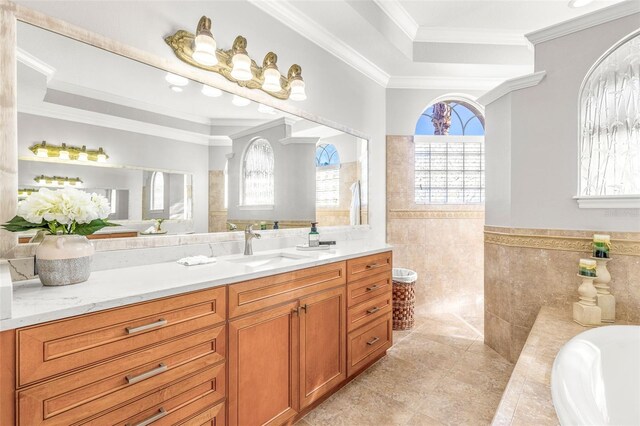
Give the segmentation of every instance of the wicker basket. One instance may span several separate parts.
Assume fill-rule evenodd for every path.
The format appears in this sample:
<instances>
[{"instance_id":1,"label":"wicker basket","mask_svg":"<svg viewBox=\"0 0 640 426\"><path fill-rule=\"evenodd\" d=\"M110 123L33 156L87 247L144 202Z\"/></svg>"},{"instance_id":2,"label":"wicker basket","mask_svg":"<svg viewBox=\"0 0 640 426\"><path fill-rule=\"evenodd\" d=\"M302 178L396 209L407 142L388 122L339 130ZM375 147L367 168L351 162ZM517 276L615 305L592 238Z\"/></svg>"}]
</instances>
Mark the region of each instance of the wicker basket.
<instances>
[{"instance_id":1,"label":"wicker basket","mask_svg":"<svg viewBox=\"0 0 640 426\"><path fill-rule=\"evenodd\" d=\"M392 315L393 325L393 330L406 330L411 329L414 325L415 288L416 281L408 282L409 283L393 280L393 311Z\"/></svg>"}]
</instances>

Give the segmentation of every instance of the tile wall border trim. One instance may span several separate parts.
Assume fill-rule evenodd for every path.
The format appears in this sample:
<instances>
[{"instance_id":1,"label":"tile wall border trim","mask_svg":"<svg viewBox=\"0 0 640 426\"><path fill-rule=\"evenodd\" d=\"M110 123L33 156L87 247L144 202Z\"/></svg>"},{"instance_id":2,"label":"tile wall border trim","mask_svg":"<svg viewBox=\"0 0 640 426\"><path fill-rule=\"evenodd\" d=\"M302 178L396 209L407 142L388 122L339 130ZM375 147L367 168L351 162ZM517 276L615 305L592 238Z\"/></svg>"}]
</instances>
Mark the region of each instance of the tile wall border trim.
<instances>
[{"instance_id":1,"label":"tile wall border trim","mask_svg":"<svg viewBox=\"0 0 640 426\"><path fill-rule=\"evenodd\" d=\"M484 211L478 210L478 211L432 210L409 210L391 209L388 213L388 218L391 219L484 219Z\"/></svg>"},{"instance_id":2,"label":"tile wall border trim","mask_svg":"<svg viewBox=\"0 0 640 426\"><path fill-rule=\"evenodd\" d=\"M576 237L552 235L533 235L509 233L505 233L485 230L485 243L513 247L580 252L590 252L592 248L592 241L590 237ZM611 239L612 246L611 251L612 255L640 256L640 240Z\"/></svg>"}]
</instances>

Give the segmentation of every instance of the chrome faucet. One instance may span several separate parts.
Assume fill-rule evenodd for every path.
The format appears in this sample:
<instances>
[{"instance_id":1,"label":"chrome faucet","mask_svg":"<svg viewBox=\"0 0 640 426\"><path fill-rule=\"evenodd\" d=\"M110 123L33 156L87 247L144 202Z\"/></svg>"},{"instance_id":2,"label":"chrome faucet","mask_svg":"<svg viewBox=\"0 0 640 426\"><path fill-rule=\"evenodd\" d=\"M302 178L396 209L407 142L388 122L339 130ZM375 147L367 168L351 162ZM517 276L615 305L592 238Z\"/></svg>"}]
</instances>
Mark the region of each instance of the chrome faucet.
<instances>
[{"instance_id":1,"label":"chrome faucet","mask_svg":"<svg viewBox=\"0 0 640 426\"><path fill-rule=\"evenodd\" d=\"M245 246L244 255L253 255L252 242L253 238L261 239L261 234L253 232L252 225L247 225L244 232L245 240Z\"/></svg>"}]
</instances>

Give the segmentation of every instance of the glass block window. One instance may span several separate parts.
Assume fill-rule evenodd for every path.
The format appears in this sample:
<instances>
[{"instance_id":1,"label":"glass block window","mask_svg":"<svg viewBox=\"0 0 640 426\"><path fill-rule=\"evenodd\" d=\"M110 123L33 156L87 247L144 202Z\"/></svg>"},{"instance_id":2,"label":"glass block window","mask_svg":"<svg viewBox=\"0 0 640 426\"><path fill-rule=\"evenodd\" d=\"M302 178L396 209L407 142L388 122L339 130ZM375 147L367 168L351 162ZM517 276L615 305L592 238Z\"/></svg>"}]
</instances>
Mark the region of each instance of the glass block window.
<instances>
[{"instance_id":1,"label":"glass block window","mask_svg":"<svg viewBox=\"0 0 640 426\"><path fill-rule=\"evenodd\" d=\"M274 156L272 147L266 139L258 138L253 140L246 150L243 161L242 176L242 205L249 206L274 205Z\"/></svg>"},{"instance_id":2,"label":"glass block window","mask_svg":"<svg viewBox=\"0 0 640 426\"><path fill-rule=\"evenodd\" d=\"M339 154L336 148L333 144L319 144L316 149L316 205L322 207L337 207L339 204L340 170L340 161Z\"/></svg>"},{"instance_id":3,"label":"glass block window","mask_svg":"<svg viewBox=\"0 0 640 426\"><path fill-rule=\"evenodd\" d=\"M422 114L418 120L416 126L415 135L436 135L440 134L448 135L471 136L484 136L484 118L481 112L475 107L469 103L461 101L442 101L429 106ZM447 108L446 115L448 119L445 133L439 133L438 118L438 109L443 103Z\"/></svg>"},{"instance_id":4,"label":"glass block window","mask_svg":"<svg viewBox=\"0 0 640 426\"><path fill-rule=\"evenodd\" d=\"M640 31L637 31L615 46L597 62L587 75L583 84L580 95L580 196L619 196L640 195Z\"/></svg>"},{"instance_id":5,"label":"glass block window","mask_svg":"<svg viewBox=\"0 0 640 426\"><path fill-rule=\"evenodd\" d=\"M415 204L479 204L484 202L485 194L484 169L484 142L482 137L468 137L433 136L417 139L415 146Z\"/></svg>"}]
</instances>

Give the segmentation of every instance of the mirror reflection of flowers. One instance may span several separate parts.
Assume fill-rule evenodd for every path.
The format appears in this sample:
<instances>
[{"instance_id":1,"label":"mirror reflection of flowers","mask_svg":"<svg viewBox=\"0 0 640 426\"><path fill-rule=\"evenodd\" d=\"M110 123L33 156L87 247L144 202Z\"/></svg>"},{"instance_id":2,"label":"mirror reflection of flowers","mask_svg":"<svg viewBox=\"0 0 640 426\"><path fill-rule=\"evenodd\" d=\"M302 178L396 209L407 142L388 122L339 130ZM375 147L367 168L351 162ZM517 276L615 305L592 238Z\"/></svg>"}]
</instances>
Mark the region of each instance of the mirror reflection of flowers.
<instances>
[{"instance_id":1,"label":"mirror reflection of flowers","mask_svg":"<svg viewBox=\"0 0 640 426\"><path fill-rule=\"evenodd\" d=\"M20 232L32 230L44 230L52 234L64 234L89 235L105 227L120 225L106 221L111 211L108 200L103 196L93 193L88 193L78 189L68 188L53 190L43 188L18 203L17 216L1 226L5 229L12 232Z\"/></svg>"}]
</instances>

